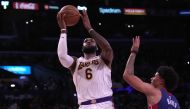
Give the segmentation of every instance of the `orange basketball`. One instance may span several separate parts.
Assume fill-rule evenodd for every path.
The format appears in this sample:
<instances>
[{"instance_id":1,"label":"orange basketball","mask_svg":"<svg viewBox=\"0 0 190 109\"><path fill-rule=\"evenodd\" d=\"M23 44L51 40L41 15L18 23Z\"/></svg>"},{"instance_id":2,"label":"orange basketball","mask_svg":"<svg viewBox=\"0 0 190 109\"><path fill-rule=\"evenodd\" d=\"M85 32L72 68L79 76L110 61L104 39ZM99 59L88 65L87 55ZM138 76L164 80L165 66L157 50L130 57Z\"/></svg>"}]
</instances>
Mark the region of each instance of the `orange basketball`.
<instances>
[{"instance_id":1,"label":"orange basketball","mask_svg":"<svg viewBox=\"0 0 190 109\"><path fill-rule=\"evenodd\" d=\"M78 10L75 6L71 5L67 5L63 7L62 7L60 11L63 16L65 13L64 21L65 19L66 26L73 26L77 24L80 18L80 14Z\"/></svg>"}]
</instances>

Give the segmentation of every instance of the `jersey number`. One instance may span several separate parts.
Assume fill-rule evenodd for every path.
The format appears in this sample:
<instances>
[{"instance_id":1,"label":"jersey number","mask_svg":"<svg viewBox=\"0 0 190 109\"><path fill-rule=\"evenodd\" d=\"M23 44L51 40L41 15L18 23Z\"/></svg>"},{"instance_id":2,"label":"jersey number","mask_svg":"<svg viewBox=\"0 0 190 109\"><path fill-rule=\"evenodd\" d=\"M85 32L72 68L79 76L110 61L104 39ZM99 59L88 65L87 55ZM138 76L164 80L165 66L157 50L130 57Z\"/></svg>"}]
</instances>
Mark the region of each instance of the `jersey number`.
<instances>
[{"instance_id":1,"label":"jersey number","mask_svg":"<svg viewBox=\"0 0 190 109\"><path fill-rule=\"evenodd\" d=\"M92 73L92 69L88 68L85 70L86 78L87 79L89 80L92 79L92 75L93 77Z\"/></svg>"}]
</instances>

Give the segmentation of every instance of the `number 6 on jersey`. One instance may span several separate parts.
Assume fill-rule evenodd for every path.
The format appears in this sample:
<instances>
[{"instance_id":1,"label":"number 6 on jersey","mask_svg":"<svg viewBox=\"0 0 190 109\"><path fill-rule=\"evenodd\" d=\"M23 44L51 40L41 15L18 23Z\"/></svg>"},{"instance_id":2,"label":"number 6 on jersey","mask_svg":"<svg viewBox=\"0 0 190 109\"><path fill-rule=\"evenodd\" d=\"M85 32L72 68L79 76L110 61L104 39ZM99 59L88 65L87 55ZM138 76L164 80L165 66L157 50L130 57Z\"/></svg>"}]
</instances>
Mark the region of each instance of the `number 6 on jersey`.
<instances>
[{"instance_id":1,"label":"number 6 on jersey","mask_svg":"<svg viewBox=\"0 0 190 109\"><path fill-rule=\"evenodd\" d=\"M86 78L87 79L89 80L92 79L92 75L93 77L92 73L92 69L90 68L88 68L85 70Z\"/></svg>"}]
</instances>

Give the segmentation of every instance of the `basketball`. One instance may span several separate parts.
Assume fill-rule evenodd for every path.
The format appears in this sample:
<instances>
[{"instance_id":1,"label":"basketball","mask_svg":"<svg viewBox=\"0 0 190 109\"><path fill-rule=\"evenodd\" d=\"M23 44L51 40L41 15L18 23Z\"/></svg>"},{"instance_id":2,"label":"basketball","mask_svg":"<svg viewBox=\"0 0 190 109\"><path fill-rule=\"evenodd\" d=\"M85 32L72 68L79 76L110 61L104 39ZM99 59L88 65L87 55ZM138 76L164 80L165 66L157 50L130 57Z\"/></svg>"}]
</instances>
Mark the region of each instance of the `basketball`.
<instances>
[{"instance_id":1,"label":"basketball","mask_svg":"<svg viewBox=\"0 0 190 109\"><path fill-rule=\"evenodd\" d=\"M67 5L63 7L62 7L60 11L62 16L63 15L65 14L64 20L66 24L66 26L73 26L77 24L80 18L80 14L78 10L75 6L71 5Z\"/></svg>"}]
</instances>

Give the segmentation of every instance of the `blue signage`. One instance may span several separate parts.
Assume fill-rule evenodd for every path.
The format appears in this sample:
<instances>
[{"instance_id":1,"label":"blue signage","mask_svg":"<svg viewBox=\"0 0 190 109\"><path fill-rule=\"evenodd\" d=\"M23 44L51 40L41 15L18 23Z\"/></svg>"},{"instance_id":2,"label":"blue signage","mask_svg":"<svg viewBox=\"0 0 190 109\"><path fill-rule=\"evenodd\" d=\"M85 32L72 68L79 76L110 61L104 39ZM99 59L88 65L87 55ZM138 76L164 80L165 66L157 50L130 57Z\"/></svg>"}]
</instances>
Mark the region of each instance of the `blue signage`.
<instances>
[{"instance_id":1,"label":"blue signage","mask_svg":"<svg viewBox=\"0 0 190 109\"><path fill-rule=\"evenodd\" d=\"M8 71L18 75L30 75L31 73L31 66L0 66L0 68L1 68Z\"/></svg>"},{"instance_id":2,"label":"blue signage","mask_svg":"<svg viewBox=\"0 0 190 109\"><path fill-rule=\"evenodd\" d=\"M120 8L104 8L100 7L99 10L100 13L103 14L121 14L122 12Z\"/></svg>"}]
</instances>

